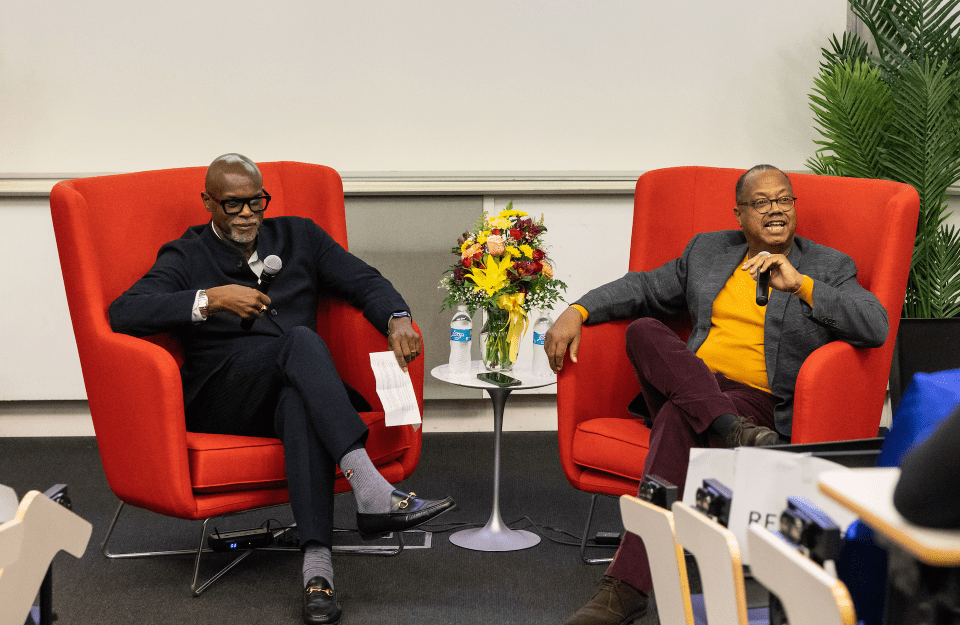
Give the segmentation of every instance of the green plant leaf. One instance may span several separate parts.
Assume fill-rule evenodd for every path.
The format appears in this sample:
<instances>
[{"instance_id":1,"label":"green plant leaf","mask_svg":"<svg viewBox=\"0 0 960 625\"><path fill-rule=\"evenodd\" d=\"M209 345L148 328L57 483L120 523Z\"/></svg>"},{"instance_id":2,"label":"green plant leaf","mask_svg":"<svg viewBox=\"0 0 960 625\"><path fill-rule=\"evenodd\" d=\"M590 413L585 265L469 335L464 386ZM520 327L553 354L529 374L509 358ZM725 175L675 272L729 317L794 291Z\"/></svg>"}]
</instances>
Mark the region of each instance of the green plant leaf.
<instances>
[{"instance_id":1,"label":"green plant leaf","mask_svg":"<svg viewBox=\"0 0 960 625\"><path fill-rule=\"evenodd\" d=\"M960 233L943 223L947 217L946 190L960 179L960 0L850 0L852 11L863 21L876 43L876 54L867 53L861 38L846 33L842 40L832 37L810 97L816 128L821 135L814 156L806 162L813 171L822 174L891 179L911 184L920 195L920 212L904 308L904 316L922 318L960 315Z\"/></svg>"},{"instance_id":2,"label":"green plant leaf","mask_svg":"<svg viewBox=\"0 0 960 625\"><path fill-rule=\"evenodd\" d=\"M868 62L848 61L822 71L814 82L814 93L809 96L820 135L825 139L816 142L820 147L817 151L818 160L808 161L808 165L815 171L856 177L887 178L883 165L884 134L893 113L893 99L887 86L881 79L880 71Z\"/></svg>"}]
</instances>

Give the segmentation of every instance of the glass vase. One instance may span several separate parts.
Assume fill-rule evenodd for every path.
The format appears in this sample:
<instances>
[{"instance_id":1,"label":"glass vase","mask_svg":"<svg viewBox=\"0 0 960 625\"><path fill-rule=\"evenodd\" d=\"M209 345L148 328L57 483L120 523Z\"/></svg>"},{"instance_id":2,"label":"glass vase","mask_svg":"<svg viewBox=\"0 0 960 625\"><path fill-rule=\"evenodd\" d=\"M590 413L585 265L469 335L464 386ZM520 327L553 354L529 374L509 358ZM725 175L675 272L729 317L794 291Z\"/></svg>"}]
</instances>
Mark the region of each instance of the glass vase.
<instances>
[{"instance_id":1,"label":"glass vase","mask_svg":"<svg viewBox=\"0 0 960 625\"><path fill-rule=\"evenodd\" d=\"M491 307L486 310L486 322L481 333L482 351L482 358L484 366L487 371L496 371L507 372L511 370L514 364L510 357L510 347L508 337L510 326L510 316L508 311L497 307Z\"/></svg>"}]
</instances>

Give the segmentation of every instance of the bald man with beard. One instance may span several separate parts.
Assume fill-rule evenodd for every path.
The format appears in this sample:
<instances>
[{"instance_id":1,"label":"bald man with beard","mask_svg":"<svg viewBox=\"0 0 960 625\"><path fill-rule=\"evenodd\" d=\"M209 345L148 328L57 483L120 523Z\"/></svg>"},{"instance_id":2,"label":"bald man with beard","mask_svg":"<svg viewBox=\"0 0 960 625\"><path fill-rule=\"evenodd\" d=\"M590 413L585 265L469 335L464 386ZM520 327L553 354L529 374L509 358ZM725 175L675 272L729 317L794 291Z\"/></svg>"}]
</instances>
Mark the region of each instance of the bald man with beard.
<instances>
[{"instance_id":1,"label":"bald man with beard","mask_svg":"<svg viewBox=\"0 0 960 625\"><path fill-rule=\"evenodd\" d=\"M365 401L341 382L325 344L316 331L316 308L320 296L337 296L362 310L365 317L385 336L402 369L422 352L421 338L413 328L408 305L380 272L346 251L312 220L287 216L264 219L271 198L255 162L240 154L225 154L209 165L201 198L211 221L190 228L179 238L162 246L153 267L108 307L113 331L141 337L170 331L180 339L186 357L181 369L187 430L194 432L277 437L283 441L290 501L303 554L303 622L310 624L336 624L343 613L335 595L331 556L335 467L339 464L357 496L357 527L365 537L410 529L456 506L450 497L433 501L395 490L374 467L364 447L368 431L353 403ZM272 281L268 296L257 289L264 267L263 261L272 254L282 258L283 268ZM241 329L241 319L251 324L248 329Z\"/></svg>"}]
</instances>

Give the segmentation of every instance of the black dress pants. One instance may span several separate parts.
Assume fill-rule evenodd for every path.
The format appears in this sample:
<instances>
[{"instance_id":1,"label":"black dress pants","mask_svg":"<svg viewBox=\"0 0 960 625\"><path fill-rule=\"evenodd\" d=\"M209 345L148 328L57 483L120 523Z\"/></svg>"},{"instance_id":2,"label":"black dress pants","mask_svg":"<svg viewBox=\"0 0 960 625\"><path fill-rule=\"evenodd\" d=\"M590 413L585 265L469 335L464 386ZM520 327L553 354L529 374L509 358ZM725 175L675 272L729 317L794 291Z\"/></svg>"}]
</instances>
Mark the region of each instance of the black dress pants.
<instances>
[{"instance_id":1,"label":"black dress pants","mask_svg":"<svg viewBox=\"0 0 960 625\"><path fill-rule=\"evenodd\" d=\"M351 403L325 343L312 329L297 326L268 344L233 355L205 384L186 411L187 430L194 432L279 437L283 442L290 500L301 546L310 540L332 546L334 479L336 462L349 450L365 441L368 429Z\"/></svg>"}]
</instances>

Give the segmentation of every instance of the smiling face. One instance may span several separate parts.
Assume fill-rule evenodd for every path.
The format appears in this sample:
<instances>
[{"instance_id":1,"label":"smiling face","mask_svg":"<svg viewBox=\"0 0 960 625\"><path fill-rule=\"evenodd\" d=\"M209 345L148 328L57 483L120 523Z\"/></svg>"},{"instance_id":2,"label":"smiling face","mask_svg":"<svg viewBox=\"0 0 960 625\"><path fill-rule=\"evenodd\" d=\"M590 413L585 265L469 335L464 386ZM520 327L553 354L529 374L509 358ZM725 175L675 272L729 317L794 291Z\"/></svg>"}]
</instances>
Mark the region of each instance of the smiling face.
<instances>
[{"instance_id":1,"label":"smiling face","mask_svg":"<svg viewBox=\"0 0 960 625\"><path fill-rule=\"evenodd\" d=\"M768 169L749 174L744 181L742 194L737 197L738 206L734 209L735 215L746 237L749 247L749 256L752 257L761 251L773 253L787 254L792 247L796 224L796 207L790 207L786 210L775 201L779 198L793 195L792 186L787 176L777 169ZM771 200L768 213L762 215L755 210L750 203L760 199Z\"/></svg>"}]
</instances>

